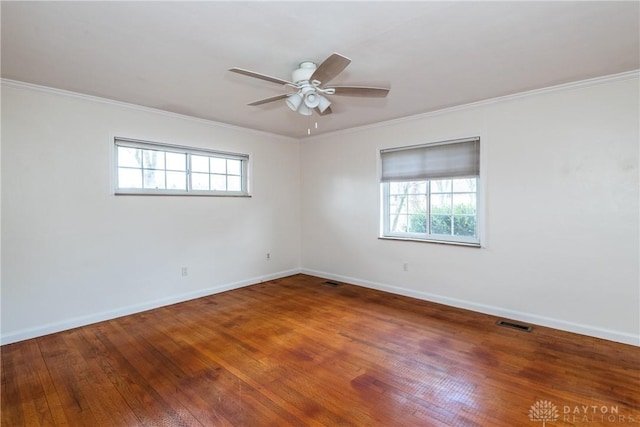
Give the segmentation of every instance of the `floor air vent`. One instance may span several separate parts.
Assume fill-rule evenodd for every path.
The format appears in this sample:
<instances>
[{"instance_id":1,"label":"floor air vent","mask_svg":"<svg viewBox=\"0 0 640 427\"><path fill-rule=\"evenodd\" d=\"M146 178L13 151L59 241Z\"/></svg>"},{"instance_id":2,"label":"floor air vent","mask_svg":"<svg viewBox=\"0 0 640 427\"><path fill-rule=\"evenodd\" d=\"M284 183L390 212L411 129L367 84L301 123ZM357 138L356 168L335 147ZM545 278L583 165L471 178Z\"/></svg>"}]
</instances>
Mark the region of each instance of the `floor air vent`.
<instances>
[{"instance_id":1,"label":"floor air vent","mask_svg":"<svg viewBox=\"0 0 640 427\"><path fill-rule=\"evenodd\" d=\"M333 281L326 281L322 284L334 287L340 286L340 283Z\"/></svg>"},{"instance_id":2,"label":"floor air vent","mask_svg":"<svg viewBox=\"0 0 640 427\"><path fill-rule=\"evenodd\" d=\"M505 320L498 320L496 323L497 325L510 328L527 332L531 332L533 328L530 326L524 325L509 321Z\"/></svg>"}]
</instances>

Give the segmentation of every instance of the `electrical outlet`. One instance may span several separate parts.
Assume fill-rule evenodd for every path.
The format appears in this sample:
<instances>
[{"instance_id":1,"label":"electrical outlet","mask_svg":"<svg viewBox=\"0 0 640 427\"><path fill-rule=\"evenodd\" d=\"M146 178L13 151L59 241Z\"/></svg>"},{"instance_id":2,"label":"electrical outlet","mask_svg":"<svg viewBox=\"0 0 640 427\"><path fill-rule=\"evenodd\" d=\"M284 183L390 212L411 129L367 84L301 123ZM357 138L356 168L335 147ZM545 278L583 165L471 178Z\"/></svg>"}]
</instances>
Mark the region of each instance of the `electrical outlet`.
<instances>
[{"instance_id":1,"label":"electrical outlet","mask_svg":"<svg viewBox=\"0 0 640 427\"><path fill-rule=\"evenodd\" d=\"M267 260L271 260L271 255L268 251L266 254L266 258Z\"/></svg>"},{"instance_id":2,"label":"electrical outlet","mask_svg":"<svg viewBox=\"0 0 640 427\"><path fill-rule=\"evenodd\" d=\"M408 263L404 263L403 266L403 271L407 272L408 270Z\"/></svg>"},{"instance_id":3,"label":"electrical outlet","mask_svg":"<svg viewBox=\"0 0 640 427\"><path fill-rule=\"evenodd\" d=\"M188 268L186 267L181 267L181 276L185 277L188 276Z\"/></svg>"}]
</instances>

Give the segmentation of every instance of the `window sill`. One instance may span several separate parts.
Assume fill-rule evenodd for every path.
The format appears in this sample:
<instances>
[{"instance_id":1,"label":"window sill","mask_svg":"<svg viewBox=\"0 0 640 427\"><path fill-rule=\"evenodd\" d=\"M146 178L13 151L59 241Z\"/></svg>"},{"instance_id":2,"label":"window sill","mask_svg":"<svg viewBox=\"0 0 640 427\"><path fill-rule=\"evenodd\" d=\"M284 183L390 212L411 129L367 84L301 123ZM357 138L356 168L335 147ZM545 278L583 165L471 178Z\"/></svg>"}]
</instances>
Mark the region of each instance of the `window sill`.
<instances>
[{"instance_id":1,"label":"window sill","mask_svg":"<svg viewBox=\"0 0 640 427\"><path fill-rule=\"evenodd\" d=\"M424 239L403 237L389 236L379 236L378 239L381 240L385 240L406 241L422 243L431 243L447 245L460 246L478 248L482 247L480 243L466 242L450 241L430 239Z\"/></svg>"},{"instance_id":2,"label":"window sill","mask_svg":"<svg viewBox=\"0 0 640 427\"><path fill-rule=\"evenodd\" d=\"M190 192L178 192L162 191L152 192L154 191L147 192L143 192L127 191L119 190L113 193L116 196L158 196L185 197L183 196L192 197L225 197L248 198L252 198L251 194L231 193L232 194L220 193Z\"/></svg>"}]
</instances>

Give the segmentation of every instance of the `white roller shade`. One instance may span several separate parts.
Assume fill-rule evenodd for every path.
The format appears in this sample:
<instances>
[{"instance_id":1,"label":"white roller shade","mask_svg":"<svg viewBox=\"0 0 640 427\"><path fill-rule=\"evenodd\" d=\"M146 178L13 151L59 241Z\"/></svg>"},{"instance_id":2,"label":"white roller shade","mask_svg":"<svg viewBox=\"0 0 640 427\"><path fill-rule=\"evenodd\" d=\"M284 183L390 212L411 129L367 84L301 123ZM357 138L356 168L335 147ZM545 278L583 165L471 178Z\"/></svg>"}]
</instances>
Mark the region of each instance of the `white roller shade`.
<instances>
[{"instance_id":1,"label":"white roller shade","mask_svg":"<svg viewBox=\"0 0 640 427\"><path fill-rule=\"evenodd\" d=\"M444 178L467 177L479 176L480 138L470 138L442 143L385 150L381 150L382 169L381 182L421 180Z\"/></svg>"}]
</instances>

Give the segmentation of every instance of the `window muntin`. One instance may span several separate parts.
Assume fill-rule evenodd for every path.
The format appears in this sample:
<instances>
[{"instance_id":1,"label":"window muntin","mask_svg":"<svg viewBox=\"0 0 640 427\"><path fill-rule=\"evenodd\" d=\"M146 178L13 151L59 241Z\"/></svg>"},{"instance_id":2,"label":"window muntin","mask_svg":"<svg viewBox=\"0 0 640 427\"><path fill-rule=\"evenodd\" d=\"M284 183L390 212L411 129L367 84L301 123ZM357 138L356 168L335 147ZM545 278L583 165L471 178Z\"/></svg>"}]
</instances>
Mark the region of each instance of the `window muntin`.
<instances>
[{"instance_id":1,"label":"window muntin","mask_svg":"<svg viewBox=\"0 0 640 427\"><path fill-rule=\"evenodd\" d=\"M382 237L464 244L480 246L478 211L479 189L479 138L468 139L415 147L400 148L381 151L382 163Z\"/></svg>"},{"instance_id":2,"label":"window muntin","mask_svg":"<svg viewBox=\"0 0 640 427\"><path fill-rule=\"evenodd\" d=\"M226 153L183 147L116 138L115 142L116 194L162 194L227 195L248 196L248 155Z\"/></svg>"}]
</instances>

